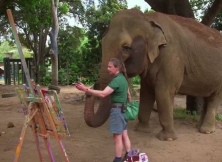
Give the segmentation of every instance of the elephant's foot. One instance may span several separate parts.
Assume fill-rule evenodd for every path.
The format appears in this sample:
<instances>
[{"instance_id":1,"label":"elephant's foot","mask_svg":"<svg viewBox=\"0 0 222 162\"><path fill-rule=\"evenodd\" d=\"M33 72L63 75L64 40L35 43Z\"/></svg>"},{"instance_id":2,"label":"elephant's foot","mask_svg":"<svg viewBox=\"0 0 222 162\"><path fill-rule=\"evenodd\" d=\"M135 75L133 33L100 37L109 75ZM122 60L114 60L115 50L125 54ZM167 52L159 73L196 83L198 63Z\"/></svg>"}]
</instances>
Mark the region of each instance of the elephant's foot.
<instances>
[{"instance_id":1,"label":"elephant's foot","mask_svg":"<svg viewBox=\"0 0 222 162\"><path fill-rule=\"evenodd\" d=\"M202 122L198 122L196 125L196 126L199 130L202 124Z\"/></svg>"},{"instance_id":2,"label":"elephant's foot","mask_svg":"<svg viewBox=\"0 0 222 162\"><path fill-rule=\"evenodd\" d=\"M200 125L199 131L202 133L209 134L215 132L215 125L211 126L207 125L209 126L203 125L201 127Z\"/></svg>"},{"instance_id":3,"label":"elephant's foot","mask_svg":"<svg viewBox=\"0 0 222 162\"><path fill-rule=\"evenodd\" d=\"M199 130L200 128L201 127L203 123L203 119L201 119L197 122L196 126Z\"/></svg>"},{"instance_id":4,"label":"elephant's foot","mask_svg":"<svg viewBox=\"0 0 222 162\"><path fill-rule=\"evenodd\" d=\"M146 133L150 133L150 129L149 124L147 124L137 123L137 124L134 129L136 131L145 132Z\"/></svg>"},{"instance_id":5,"label":"elephant's foot","mask_svg":"<svg viewBox=\"0 0 222 162\"><path fill-rule=\"evenodd\" d=\"M157 138L163 141L171 141L177 139L177 134L174 130L170 131L161 130L157 135Z\"/></svg>"}]
</instances>

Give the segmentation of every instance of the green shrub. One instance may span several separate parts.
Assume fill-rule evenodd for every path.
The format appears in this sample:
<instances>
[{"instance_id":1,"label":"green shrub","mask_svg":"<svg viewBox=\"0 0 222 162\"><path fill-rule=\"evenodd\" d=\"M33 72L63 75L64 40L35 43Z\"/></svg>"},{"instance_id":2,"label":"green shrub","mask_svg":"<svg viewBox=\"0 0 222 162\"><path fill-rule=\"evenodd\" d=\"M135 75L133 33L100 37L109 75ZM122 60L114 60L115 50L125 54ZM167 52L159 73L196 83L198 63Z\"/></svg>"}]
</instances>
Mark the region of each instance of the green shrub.
<instances>
[{"instance_id":1,"label":"green shrub","mask_svg":"<svg viewBox=\"0 0 222 162\"><path fill-rule=\"evenodd\" d=\"M140 85L140 77L138 76L134 76L136 77L131 78L131 84L136 85Z\"/></svg>"},{"instance_id":2,"label":"green shrub","mask_svg":"<svg viewBox=\"0 0 222 162\"><path fill-rule=\"evenodd\" d=\"M69 77L66 71L64 70L66 69L61 68L60 70L59 68L58 75L58 80L59 84L64 85L65 85L69 84L69 80L68 77Z\"/></svg>"},{"instance_id":3,"label":"green shrub","mask_svg":"<svg viewBox=\"0 0 222 162\"><path fill-rule=\"evenodd\" d=\"M47 86L51 84L51 76L49 75L47 75L43 77L41 81L41 84Z\"/></svg>"},{"instance_id":4,"label":"green shrub","mask_svg":"<svg viewBox=\"0 0 222 162\"><path fill-rule=\"evenodd\" d=\"M200 115L199 115L195 112L190 113L192 112L185 110L187 109L181 108L175 108L174 111L174 118L177 119L192 119L196 121L198 121L200 119ZM215 118L217 119L215 120L222 121L222 115L220 114L216 114Z\"/></svg>"},{"instance_id":5,"label":"green shrub","mask_svg":"<svg viewBox=\"0 0 222 162\"><path fill-rule=\"evenodd\" d=\"M86 77L88 78L84 78L80 80L83 84L89 85L93 85L95 83L95 79L91 77Z\"/></svg>"},{"instance_id":6,"label":"green shrub","mask_svg":"<svg viewBox=\"0 0 222 162\"><path fill-rule=\"evenodd\" d=\"M191 119L197 121L199 120L200 116L196 113L191 114L191 112L190 111L186 111L186 109L182 108L175 108L173 114L175 119Z\"/></svg>"},{"instance_id":7,"label":"green shrub","mask_svg":"<svg viewBox=\"0 0 222 162\"><path fill-rule=\"evenodd\" d=\"M220 114L216 114L216 118L215 116L216 120L221 121L222 121L222 115Z\"/></svg>"}]
</instances>

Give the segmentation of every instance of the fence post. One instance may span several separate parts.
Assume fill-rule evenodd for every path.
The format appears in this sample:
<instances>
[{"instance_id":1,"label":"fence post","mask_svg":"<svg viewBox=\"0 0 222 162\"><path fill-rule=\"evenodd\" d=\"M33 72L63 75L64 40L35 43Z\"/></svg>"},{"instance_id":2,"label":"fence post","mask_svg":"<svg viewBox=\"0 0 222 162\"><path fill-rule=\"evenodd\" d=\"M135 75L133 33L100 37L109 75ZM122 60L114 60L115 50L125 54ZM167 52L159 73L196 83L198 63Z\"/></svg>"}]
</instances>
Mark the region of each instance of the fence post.
<instances>
[{"instance_id":1,"label":"fence post","mask_svg":"<svg viewBox=\"0 0 222 162\"><path fill-rule=\"evenodd\" d=\"M5 85L7 85L6 82L7 84L7 79L6 74L7 76L6 71L6 58L3 58L4 68L4 81Z\"/></svg>"},{"instance_id":2,"label":"fence post","mask_svg":"<svg viewBox=\"0 0 222 162\"><path fill-rule=\"evenodd\" d=\"M11 72L10 59L7 57L6 57L2 60L4 60L4 77L5 85L10 85L11 83Z\"/></svg>"}]
</instances>

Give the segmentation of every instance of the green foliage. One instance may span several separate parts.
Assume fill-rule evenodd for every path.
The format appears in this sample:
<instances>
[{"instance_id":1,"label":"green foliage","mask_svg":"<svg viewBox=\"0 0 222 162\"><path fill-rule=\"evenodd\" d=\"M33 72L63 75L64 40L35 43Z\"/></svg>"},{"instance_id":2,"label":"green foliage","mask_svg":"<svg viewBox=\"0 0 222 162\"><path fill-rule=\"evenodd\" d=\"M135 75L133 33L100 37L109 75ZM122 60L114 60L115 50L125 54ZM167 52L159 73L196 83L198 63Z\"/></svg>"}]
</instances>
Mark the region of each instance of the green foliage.
<instances>
[{"instance_id":1,"label":"green foliage","mask_svg":"<svg viewBox=\"0 0 222 162\"><path fill-rule=\"evenodd\" d=\"M175 108L173 114L174 118L177 119L191 119L197 121L198 121L200 117L197 113L191 114L192 113L185 110L187 109L181 108Z\"/></svg>"},{"instance_id":2,"label":"green foliage","mask_svg":"<svg viewBox=\"0 0 222 162\"><path fill-rule=\"evenodd\" d=\"M215 17L213 24L212 23L211 27L216 29L220 31L222 31L222 9L219 14Z\"/></svg>"},{"instance_id":3,"label":"green foliage","mask_svg":"<svg viewBox=\"0 0 222 162\"><path fill-rule=\"evenodd\" d=\"M12 58L16 58L19 59L20 57L17 47L14 43L12 44L11 44L7 41L5 41L1 43L0 46L0 62L3 61L4 55L6 53L13 53ZM32 52L26 48L23 48L23 53L25 58L31 58L32 56Z\"/></svg>"},{"instance_id":4,"label":"green foliage","mask_svg":"<svg viewBox=\"0 0 222 162\"><path fill-rule=\"evenodd\" d=\"M47 57L49 49L51 44L47 42L47 37L52 27L52 8L50 0L40 0L36 1L22 0L17 1L13 1L13 3L7 6L12 12L18 32L19 38L22 46L27 48L31 50L34 56L33 66L39 67L40 66L44 66L46 57ZM59 17L64 16L69 11L69 7L67 2L60 2L58 7L58 17L60 22L65 21L65 19ZM8 32L4 39L14 41L12 37L12 33L8 24L7 17L0 19L7 23L3 25L2 29ZM41 74L37 74L36 76L41 77ZM19 55L15 56L15 57L19 58ZM37 80L40 78L36 78ZM29 54L30 52L26 53Z\"/></svg>"},{"instance_id":5,"label":"green foliage","mask_svg":"<svg viewBox=\"0 0 222 162\"><path fill-rule=\"evenodd\" d=\"M76 78L84 74L84 65L82 61L81 48L84 44L86 38L84 36L84 30L81 29L77 27L66 26L68 27L65 29L61 29L59 32L58 40L59 56L59 65L60 63L59 72L59 82L63 84L69 84L74 82ZM67 75L66 81L62 81L61 79L62 71L64 71Z\"/></svg>"},{"instance_id":6,"label":"green foliage","mask_svg":"<svg viewBox=\"0 0 222 162\"><path fill-rule=\"evenodd\" d=\"M216 120L221 121L222 121L222 115L220 114L216 114Z\"/></svg>"},{"instance_id":7,"label":"green foliage","mask_svg":"<svg viewBox=\"0 0 222 162\"><path fill-rule=\"evenodd\" d=\"M3 58L4 58L1 54L0 56L0 62L3 62Z\"/></svg>"},{"instance_id":8,"label":"green foliage","mask_svg":"<svg viewBox=\"0 0 222 162\"><path fill-rule=\"evenodd\" d=\"M92 85L96 82L94 81L89 77L85 78L82 78L81 81L83 84L90 85Z\"/></svg>"},{"instance_id":9,"label":"green foliage","mask_svg":"<svg viewBox=\"0 0 222 162\"><path fill-rule=\"evenodd\" d=\"M59 15L64 15L68 13L69 11L69 7L67 2L60 2L59 5Z\"/></svg>"},{"instance_id":10,"label":"green foliage","mask_svg":"<svg viewBox=\"0 0 222 162\"><path fill-rule=\"evenodd\" d=\"M75 82L76 78L81 78L81 82L88 84L92 84L96 81L98 77L99 65L101 61L101 46L100 41L104 32L107 28L110 20L116 12L122 9L126 9L126 1L107 0L105 1L100 1L98 6L95 7L93 2L89 5L85 4L87 6L84 10L79 4L79 9L80 13L79 13L82 24L85 28L86 32L82 29L75 27L67 26L62 29L60 29L58 39L59 59L60 69L64 70L65 73L67 73L68 77L64 83L69 84ZM69 2L69 11L74 14L78 14L72 9L76 8L72 5L72 2ZM60 79L60 72L59 77Z\"/></svg>"},{"instance_id":11,"label":"green foliage","mask_svg":"<svg viewBox=\"0 0 222 162\"><path fill-rule=\"evenodd\" d=\"M131 80L131 84L136 85L140 85L140 77L138 76L136 76L130 79Z\"/></svg>"},{"instance_id":12,"label":"green foliage","mask_svg":"<svg viewBox=\"0 0 222 162\"><path fill-rule=\"evenodd\" d=\"M40 66L39 69L40 73L45 72L46 72L44 76L42 77L40 81L41 85L45 85L46 86L51 85L51 80L52 78L51 73L51 69L48 67L47 66L45 67Z\"/></svg>"},{"instance_id":13,"label":"green foliage","mask_svg":"<svg viewBox=\"0 0 222 162\"><path fill-rule=\"evenodd\" d=\"M51 75L48 74L42 78L41 84L45 86L47 86L51 85Z\"/></svg>"},{"instance_id":14,"label":"green foliage","mask_svg":"<svg viewBox=\"0 0 222 162\"><path fill-rule=\"evenodd\" d=\"M185 119L185 120L189 119L197 121L201 120L200 119L200 115L195 112L191 113L192 112L185 110L187 109L181 108L175 108L173 114L174 114L174 118L177 119ZM215 119L219 121L222 121L222 115L220 114L216 114Z\"/></svg>"},{"instance_id":15,"label":"green foliage","mask_svg":"<svg viewBox=\"0 0 222 162\"><path fill-rule=\"evenodd\" d=\"M69 76L65 70L66 69L61 68L60 70L59 68L58 75L58 80L59 84L63 85L67 85L67 82L69 85L68 80L68 76Z\"/></svg>"},{"instance_id":16,"label":"green foliage","mask_svg":"<svg viewBox=\"0 0 222 162\"><path fill-rule=\"evenodd\" d=\"M4 56L4 54L9 52L13 49L12 46L11 47L8 41L4 41L4 42L0 44L0 60L2 63Z\"/></svg>"},{"instance_id":17,"label":"green foliage","mask_svg":"<svg viewBox=\"0 0 222 162\"><path fill-rule=\"evenodd\" d=\"M209 7L213 5L214 0L190 0L190 3L192 7L194 13L197 20L201 21L201 20L203 17L207 12ZM217 29L218 30L222 30L222 9L219 14L215 17L213 24L210 26Z\"/></svg>"},{"instance_id":18,"label":"green foliage","mask_svg":"<svg viewBox=\"0 0 222 162\"><path fill-rule=\"evenodd\" d=\"M82 70L83 70L85 74L87 74L91 81L92 82L96 80L98 76L99 66L101 62L102 55L101 50L101 44L100 40L101 40L103 35L106 30L111 19L115 13L123 9L127 9L126 1L110 0L105 0L103 1L99 1L99 5L95 7L94 4L88 7L86 10L84 17L83 25L87 31L86 36L88 39L87 43L83 45L81 50L82 58L82 63L85 65Z\"/></svg>"},{"instance_id":19,"label":"green foliage","mask_svg":"<svg viewBox=\"0 0 222 162\"><path fill-rule=\"evenodd\" d=\"M147 9L144 11L144 13L155 12L154 10L150 9L151 10Z\"/></svg>"},{"instance_id":20,"label":"green foliage","mask_svg":"<svg viewBox=\"0 0 222 162\"><path fill-rule=\"evenodd\" d=\"M42 26L45 26L46 28L51 26L52 18L51 9L51 5L50 1L46 0L31 1L29 0L20 0L22 1L17 1L18 8L16 12L20 12L18 13L22 16L22 20L21 25L27 25L27 30L31 32L36 32L37 30L39 33L42 28Z\"/></svg>"}]
</instances>

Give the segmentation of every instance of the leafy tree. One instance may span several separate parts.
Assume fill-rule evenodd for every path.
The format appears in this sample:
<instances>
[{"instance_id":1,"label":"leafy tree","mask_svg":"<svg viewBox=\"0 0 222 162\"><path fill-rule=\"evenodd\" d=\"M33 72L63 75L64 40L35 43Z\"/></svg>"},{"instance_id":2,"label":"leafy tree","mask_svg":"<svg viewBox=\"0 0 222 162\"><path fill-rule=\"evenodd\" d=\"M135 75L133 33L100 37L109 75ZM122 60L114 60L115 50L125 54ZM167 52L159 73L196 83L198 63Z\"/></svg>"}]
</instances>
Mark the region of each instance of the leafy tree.
<instances>
[{"instance_id":1,"label":"leafy tree","mask_svg":"<svg viewBox=\"0 0 222 162\"><path fill-rule=\"evenodd\" d=\"M211 27L212 27L220 31L222 31L222 9L219 14L216 16L214 21L211 25Z\"/></svg>"},{"instance_id":2,"label":"leafy tree","mask_svg":"<svg viewBox=\"0 0 222 162\"><path fill-rule=\"evenodd\" d=\"M53 30L55 26L51 27L53 20L51 6L50 1L46 0L33 1L25 0L21 0L19 1L8 1L3 8L8 8L12 10L14 17L15 23L19 32L19 36L21 44L29 49L33 51L33 57L34 61L33 62L35 77L36 82L39 82L42 77L45 73L45 61L49 54L49 50L53 47L52 53L55 53L53 40L56 40L51 38L51 42L47 42L49 34L52 38L57 33ZM10 29L7 19L6 15L3 13L3 9L1 7L0 14L0 19L4 22L1 29ZM58 14L60 16L64 15L67 11L67 3L60 3L56 5L59 7ZM6 30L4 39L11 41L13 41L10 34L11 30Z\"/></svg>"},{"instance_id":3,"label":"leafy tree","mask_svg":"<svg viewBox=\"0 0 222 162\"><path fill-rule=\"evenodd\" d=\"M68 75L64 76L63 79L63 81L61 82L61 79L59 79L60 83L62 83L64 84L64 80L66 82L65 83L69 84L75 81L76 78L82 75L81 70L82 72L82 68L84 65L82 64L81 45L85 39L85 33L83 29L76 27L67 26L65 29L60 29L59 33L58 42L58 46L60 55L59 60L59 67L60 71L63 71ZM64 79L64 78L65 76L65 80Z\"/></svg>"},{"instance_id":4,"label":"leafy tree","mask_svg":"<svg viewBox=\"0 0 222 162\"><path fill-rule=\"evenodd\" d=\"M216 2L218 3L217 1L211 0L205 0L199 1L195 0L191 0L190 3L192 7L192 9L195 15L196 19L199 19L197 20L202 21L203 24L210 26L217 29L218 30L222 30L222 10L219 11L217 15L216 15L214 19L208 23L209 22L206 22L208 18L207 18L209 14L210 17L210 11L213 6L213 5L217 5Z\"/></svg>"},{"instance_id":5,"label":"leafy tree","mask_svg":"<svg viewBox=\"0 0 222 162\"><path fill-rule=\"evenodd\" d=\"M99 3L96 7L94 3L93 3L87 8L84 16L84 21L82 21L82 24L86 31L86 36L88 40L87 44L85 44L85 48L82 52L83 61L85 65L85 70L84 68L85 76L86 76L90 77L95 80L96 80L98 75L99 65L101 61L102 54L101 53L101 46L100 42L104 33L108 27L108 25L111 19L115 13L123 9L127 9L127 5L126 0L105 0L103 1L99 1Z\"/></svg>"},{"instance_id":6,"label":"leafy tree","mask_svg":"<svg viewBox=\"0 0 222 162\"><path fill-rule=\"evenodd\" d=\"M3 56L7 53L12 53L12 55L13 53L12 58L20 58L17 48L15 44L11 44L7 41L5 41L1 43L0 46L0 62L2 62L4 57L6 56ZM23 49L24 56L25 58L30 57L28 58L32 57L32 55L31 51L26 48Z\"/></svg>"},{"instance_id":7,"label":"leafy tree","mask_svg":"<svg viewBox=\"0 0 222 162\"><path fill-rule=\"evenodd\" d=\"M7 53L12 50L12 48L9 43L8 41L4 41L0 46L0 62L2 62L4 57L4 54Z\"/></svg>"}]
</instances>

